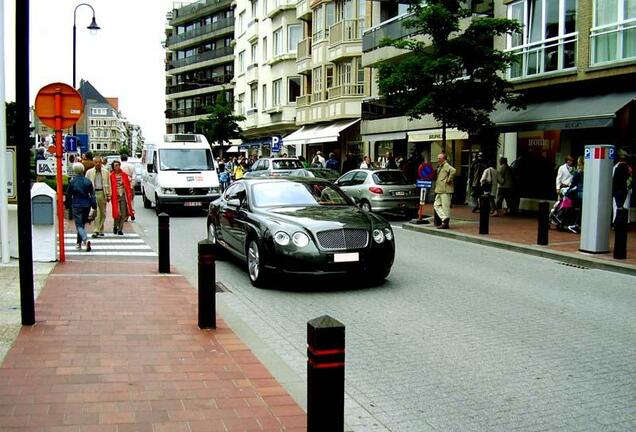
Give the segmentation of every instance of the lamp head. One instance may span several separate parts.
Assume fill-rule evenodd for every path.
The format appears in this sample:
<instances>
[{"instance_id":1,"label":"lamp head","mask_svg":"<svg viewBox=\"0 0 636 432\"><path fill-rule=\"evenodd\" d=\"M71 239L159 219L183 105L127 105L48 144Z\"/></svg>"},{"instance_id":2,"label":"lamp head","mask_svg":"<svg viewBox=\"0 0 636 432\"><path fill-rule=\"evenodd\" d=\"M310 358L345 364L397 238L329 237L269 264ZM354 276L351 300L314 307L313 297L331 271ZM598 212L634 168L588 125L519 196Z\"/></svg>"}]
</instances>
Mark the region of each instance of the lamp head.
<instances>
[{"instance_id":1,"label":"lamp head","mask_svg":"<svg viewBox=\"0 0 636 432\"><path fill-rule=\"evenodd\" d=\"M91 22L91 24L86 28L90 30L91 34L95 34L101 28L97 25L94 15Z\"/></svg>"}]
</instances>

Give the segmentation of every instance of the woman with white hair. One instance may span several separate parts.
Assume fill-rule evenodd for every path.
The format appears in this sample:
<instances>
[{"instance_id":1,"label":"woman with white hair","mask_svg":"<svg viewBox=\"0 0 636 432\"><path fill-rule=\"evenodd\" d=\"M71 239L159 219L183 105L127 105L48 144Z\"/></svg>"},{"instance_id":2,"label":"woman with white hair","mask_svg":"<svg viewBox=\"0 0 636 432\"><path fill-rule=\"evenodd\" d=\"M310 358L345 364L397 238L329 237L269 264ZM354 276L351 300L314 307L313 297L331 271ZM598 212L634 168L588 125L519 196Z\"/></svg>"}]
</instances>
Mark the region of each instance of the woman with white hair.
<instances>
[{"instance_id":1,"label":"woman with white hair","mask_svg":"<svg viewBox=\"0 0 636 432\"><path fill-rule=\"evenodd\" d=\"M91 252L91 243L88 238L85 228L87 222L91 207L96 207L96 201L92 182L84 176L84 167L82 163L73 163L72 170L75 175L68 186L66 194L66 200L71 207L74 220L77 231L77 240L76 249L80 250L84 244L87 252Z\"/></svg>"}]
</instances>

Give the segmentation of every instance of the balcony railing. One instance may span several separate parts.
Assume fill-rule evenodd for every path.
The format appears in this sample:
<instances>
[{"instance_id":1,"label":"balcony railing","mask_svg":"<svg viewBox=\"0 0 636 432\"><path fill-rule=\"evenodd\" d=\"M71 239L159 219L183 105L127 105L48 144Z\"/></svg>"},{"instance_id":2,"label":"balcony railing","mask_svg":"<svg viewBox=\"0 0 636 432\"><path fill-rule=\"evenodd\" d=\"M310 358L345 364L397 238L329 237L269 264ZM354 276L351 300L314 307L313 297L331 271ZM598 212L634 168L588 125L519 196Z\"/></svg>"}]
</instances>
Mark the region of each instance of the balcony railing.
<instances>
[{"instance_id":1,"label":"balcony railing","mask_svg":"<svg viewBox=\"0 0 636 432\"><path fill-rule=\"evenodd\" d=\"M297 97L296 102L296 107L302 107L307 106L311 104L311 95L305 95Z\"/></svg>"},{"instance_id":2,"label":"balcony railing","mask_svg":"<svg viewBox=\"0 0 636 432\"><path fill-rule=\"evenodd\" d=\"M404 26L404 20L409 18L412 14L408 13L403 15L397 16L381 23L380 24L365 31L363 35L362 48L364 52L370 51L379 47L382 40L387 39L391 39L396 40L413 35L417 30L414 28L408 28Z\"/></svg>"},{"instance_id":3,"label":"balcony railing","mask_svg":"<svg viewBox=\"0 0 636 432\"><path fill-rule=\"evenodd\" d=\"M181 118L199 115L207 114L207 107L192 107L188 108L173 110L166 110L165 112L166 118L170 119L177 118Z\"/></svg>"},{"instance_id":4,"label":"balcony railing","mask_svg":"<svg viewBox=\"0 0 636 432\"><path fill-rule=\"evenodd\" d=\"M222 85L230 83L233 77L232 75L222 75L224 76L213 77L209 79L196 81L197 82L184 83L172 86L166 87L166 94L171 94L194 90L210 87L218 85Z\"/></svg>"},{"instance_id":5,"label":"balcony railing","mask_svg":"<svg viewBox=\"0 0 636 432\"><path fill-rule=\"evenodd\" d=\"M328 89L328 99L332 99L340 97L355 96L364 96L364 84L346 84L344 85L337 86Z\"/></svg>"},{"instance_id":6,"label":"balcony railing","mask_svg":"<svg viewBox=\"0 0 636 432\"><path fill-rule=\"evenodd\" d=\"M209 6L216 5L222 6L225 4L230 5L232 1L228 0L199 0L199 1L173 10L172 19L173 20L190 15L197 13L200 10L205 8Z\"/></svg>"},{"instance_id":7,"label":"balcony railing","mask_svg":"<svg viewBox=\"0 0 636 432\"><path fill-rule=\"evenodd\" d=\"M365 20L355 19L348 20L343 20L336 23L329 28L329 37L330 45L334 45L342 42L359 41L362 37L362 27Z\"/></svg>"},{"instance_id":8,"label":"balcony railing","mask_svg":"<svg viewBox=\"0 0 636 432\"><path fill-rule=\"evenodd\" d=\"M615 23L608 25L592 28L590 36L591 40L590 61L592 65L626 60L636 58L636 18L619 23Z\"/></svg>"},{"instance_id":9,"label":"balcony railing","mask_svg":"<svg viewBox=\"0 0 636 432\"><path fill-rule=\"evenodd\" d=\"M225 18L213 23L198 27L192 30L176 35L169 37L166 42L166 46L171 46L176 44L199 36L206 35L224 28L233 28L235 20L233 16L228 18Z\"/></svg>"},{"instance_id":10,"label":"balcony railing","mask_svg":"<svg viewBox=\"0 0 636 432\"><path fill-rule=\"evenodd\" d=\"M215 59L234 54L233 53L233 47L223 47L218 49L209 51L204 53L176 60L169 63L170 68L177 68L189 65L200 63L204 61Z\"/></svg>"},{"instance_id":11,"label":"balcony railing","mask_svg":"<svg viewBox=\"0 0 636 432\"><path fill-rule=\"evenodd\" d=\"M301 59L311 57L311 42L312 38L308 36L308 38L302 40L298 43L297 48L297 59Z\"/></svg>"},{"instance_id":12,"label":"balcony railing","mask_svg":"<svg viewBox=\"0 0 636 432\"><path fill-rule=\"evenodd\" d=\"M576 69L577 42L577 33L570 33L570 34L512 48L507 50L515 55L517 62L509 69L509 79L520 79L553 72L571 70Z\"/></svg>"},{"instance_id":13,"label":"balcony railing","mask_svg":"<svg viewBox=\"0 0 636 432\"><path fill-rule=\"evenodd\" d=\"M309 1L307 0L298 0L296 4L296 15L297 19L300 19L308 15L311 15L311 10L309 6Z\"/></svg>"},{"instance_id":14,"label":"balcony railing","mask_svg":"<svg viewBox=\"0 0 636 432\"><path fill-rule=\"evenodd\" d=\"M294 9L296 6L296 0L270 0L272 7L269 9L267 14L270 19L275 16L284 10L289 9Z\"/></svg>"}]
</instances>

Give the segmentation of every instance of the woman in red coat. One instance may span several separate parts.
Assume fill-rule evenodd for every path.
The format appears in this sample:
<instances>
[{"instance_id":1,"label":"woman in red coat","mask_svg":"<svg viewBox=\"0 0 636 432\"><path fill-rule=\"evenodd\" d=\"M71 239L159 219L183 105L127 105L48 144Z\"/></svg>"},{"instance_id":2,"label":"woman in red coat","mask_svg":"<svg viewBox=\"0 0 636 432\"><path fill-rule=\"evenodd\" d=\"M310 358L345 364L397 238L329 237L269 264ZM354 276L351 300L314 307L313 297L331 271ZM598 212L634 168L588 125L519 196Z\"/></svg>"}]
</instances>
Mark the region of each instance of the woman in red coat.
<instances>
[{"instance_id":1,"label":"woman in red coat","mask_svg":"<svg viewBox=\"0 0 636 432\"><path fill-rule=\"evenodd\" d=\"M123 225L129 216L134 217L134 211L132 207L133 194L129 177L125 172L121 170L121 164L118 160L112 163L113 169L110 175L110 180L112 195L111 201L114 223L113 234L124 235L123 230Z\"/></svg>"}]
</instances>

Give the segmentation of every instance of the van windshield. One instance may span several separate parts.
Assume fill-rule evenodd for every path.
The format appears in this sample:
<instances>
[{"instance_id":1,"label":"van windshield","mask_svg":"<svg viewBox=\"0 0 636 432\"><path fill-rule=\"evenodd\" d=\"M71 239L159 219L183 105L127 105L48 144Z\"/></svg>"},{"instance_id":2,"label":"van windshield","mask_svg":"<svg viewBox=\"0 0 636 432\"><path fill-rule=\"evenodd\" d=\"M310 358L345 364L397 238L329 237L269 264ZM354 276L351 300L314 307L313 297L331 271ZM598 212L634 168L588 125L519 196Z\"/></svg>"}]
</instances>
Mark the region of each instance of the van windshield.
<instances>
[{"instance_id":1,"label":"van windshield","mask_svg":"<svg viewBox=\"0 0 636 432\"><path fill-rule=\"evenodd\" d=\"M163 149L159 151L160 170L193 171L213 170L214 166L213 159L210 151L206 149Z\"/></svg>"}]
</instances>

